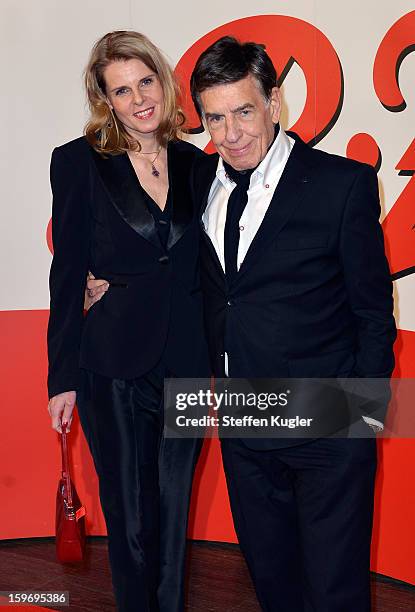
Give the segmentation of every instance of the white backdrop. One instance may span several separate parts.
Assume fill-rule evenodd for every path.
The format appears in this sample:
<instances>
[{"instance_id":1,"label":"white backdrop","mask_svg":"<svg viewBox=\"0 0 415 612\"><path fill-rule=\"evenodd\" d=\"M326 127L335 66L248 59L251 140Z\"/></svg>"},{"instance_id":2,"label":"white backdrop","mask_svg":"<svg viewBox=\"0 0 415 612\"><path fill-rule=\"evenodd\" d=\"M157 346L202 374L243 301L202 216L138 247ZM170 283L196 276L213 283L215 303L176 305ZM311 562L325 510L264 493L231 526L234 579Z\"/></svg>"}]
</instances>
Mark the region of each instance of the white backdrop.
<instances>
[{"instance_id":1,"label":"white backdrop","mask_svg":"<svg viewBox=\"0 0 415 612\"><path fill-rule=\"evenodd\" d=\"M414 136L415 94L415 52L407 56L400 70L400 87L407 104L406 111L399 113L388 112L377 99L372 82L373 61L380 42L391 25L415 7L412 1L350 0L346 3L323 0L255 0L211 1L200 3L184 0L168 3L131 0L0 0L1 20L1 123L3 136L0 140L1 197L0 220L1 241L0 246L0 310L31 310L48 308L48 273L51 257L45 238L51 207L48 169L52 147L81 135L86 116L85 99L82 84L82 72L93 42L103 34L113 29L135 29L146 34L163 49L174 65L194 42L216 27L242 17L264 14L285 14L306 20L322 30L336 49L343 68L345 95L341 114L334 128L319 144L320 148L344 155L349 138L357 132L367 132L375 138L382 152L383 160L379 176L382 194L383 214L387 213L410 178L399 176L395 168ZM294 66L284 83L283 90L286 107L284 122L291 126L302 112L306 94L305 80L300 69ZM396 313L400 329L415 330L415 274L395 282L399 306ZM197 142L201 147L207 143L203 134Z\"/></svg>"}]
</instances>

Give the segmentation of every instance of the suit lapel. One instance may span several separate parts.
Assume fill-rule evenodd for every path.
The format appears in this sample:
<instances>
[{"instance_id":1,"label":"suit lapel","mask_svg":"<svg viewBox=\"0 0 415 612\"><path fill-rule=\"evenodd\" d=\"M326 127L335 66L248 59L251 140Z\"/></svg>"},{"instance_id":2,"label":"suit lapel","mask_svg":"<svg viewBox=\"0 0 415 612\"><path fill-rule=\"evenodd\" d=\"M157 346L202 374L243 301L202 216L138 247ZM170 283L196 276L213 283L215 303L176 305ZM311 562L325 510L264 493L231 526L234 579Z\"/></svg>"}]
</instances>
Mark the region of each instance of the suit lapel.
<instances>
[{"instance_id":1,"label":"suit lapel","mask_svg":"<svg viewBox=\"0 0 415 612\"><path fill-rule=\"evenodd\" d=\"M94 150L94 158L95 164L102 182L104 185L112 203L120 215L129 226L141 236L155 246L161 249L161 246L154 219L147 207L145 200L138 183L138 179L127 154L123 154L104 158Z\"/></svg>"},{"instance_id":2,"label":"suit lapel","mask_svg":"<svg viewBox=\"0 0 415 612\"><path fill-rule=\"evenodd\" d=\"M254 238L242 263L235 281L236 284L244 274L255 262L286 224L303 199L309 192L312 185L310 170L313 164L312 155L312 150L293 134L288 134L296 139L296 143L291 153L263 220Z\"/></svg>"},{"instance_id":3,"label":"suit lapel","mask_svg":"<svg viewBox=\"0 0 415 612\"><path fill-rule=\"evenodd\" d=\"M215 248L210 238L206 232L202 229L202 239L211 258L214 262L218 270L222 276L225 276L225 273L223 269Z\"/></svg>"},{"instance_id":4,"label":"suit lapel","mask_svg":"<svg viewBox=\"0 0 415 612\"><path fill-rule=\"evenodd\" d=\"M196 198L200 201L199 210L199 221L201 228L202 239L210 256L215 263L222 276L226 276L219 259L215 248L210 238L205 229L202 218L208 203L208 199L211 187L216 175L216 171L219 157L216 153L206 158L203 163L199 168L199 172L195 175L195 180Z\"/></svg>"},{"instance_id":5,"label":"suit lapel","mask_svg":"<svg viewBox=\"0 0 415 612\"><path fill-rule=\"evenodd\" d=\"M196 196L199 201L199 219L202 224L202 217L206 209L208 203L208 199L211 187L216 175L216 171L218 163L219 157L216 153L203 160L204 163L197 169L199 170L195 177Z\"/></svg>"}]
</instances>

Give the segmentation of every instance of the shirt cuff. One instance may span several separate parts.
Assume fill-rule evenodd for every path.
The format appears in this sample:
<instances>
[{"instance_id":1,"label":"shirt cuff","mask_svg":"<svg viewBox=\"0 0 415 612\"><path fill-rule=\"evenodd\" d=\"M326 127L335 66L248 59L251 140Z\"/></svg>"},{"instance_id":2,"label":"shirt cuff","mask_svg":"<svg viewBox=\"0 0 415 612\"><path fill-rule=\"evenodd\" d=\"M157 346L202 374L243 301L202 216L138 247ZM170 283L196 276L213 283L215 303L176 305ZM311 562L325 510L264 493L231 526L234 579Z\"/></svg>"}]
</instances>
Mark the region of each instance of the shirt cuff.
<instances>
[{"instance_id":1,"label":"shirt cuff","mask_svg":"<svg viewBox=\"0 0 415 612\"><path fill-rule=\"evenodd\" d=\"M383 431L384 429L384 424L377 420L367 416L362 416L363 420L376 431Z\"/></svg>"}]
</instances>

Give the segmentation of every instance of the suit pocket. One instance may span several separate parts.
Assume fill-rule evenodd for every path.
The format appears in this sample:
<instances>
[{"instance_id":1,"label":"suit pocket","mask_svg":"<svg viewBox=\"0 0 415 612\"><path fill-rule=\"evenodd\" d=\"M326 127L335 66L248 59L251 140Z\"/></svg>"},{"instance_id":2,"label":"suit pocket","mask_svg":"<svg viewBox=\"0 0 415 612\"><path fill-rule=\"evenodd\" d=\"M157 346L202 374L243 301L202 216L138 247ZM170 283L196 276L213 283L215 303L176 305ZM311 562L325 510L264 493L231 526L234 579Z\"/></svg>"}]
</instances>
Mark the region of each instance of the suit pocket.
<instances>
[{"instance_id":1,"label":"suit pocket","mask_svg":"<svg viewBox=\"0 0 415 612\"><path fill-rule=\"evenodd\" d=\"M193 297L194 296L199 296L197 295L201 294L201 287L196 287L198 288L193 288L193 289L189 291L189 295Z\"/></svg>"},{"instance_id":2,"label":"suit pocket","mask_svg":"<svg viewBox=\"0 0 415 612\"><path fill-rule=\"evenodd\" d=\"M329 239L329 234L308 234L303 236L294 236L290 237L286 236L277 238L276 243L277 250L296 250L315 249L327 247Z\"/></svg>"},{"instance_id":3,"label":"suit pocket","mask_svg":"<svg viewBox=\"0 0 415 612\"><path fill-rule=\"evenodd\" d=\"M349 376L355 364L354 350L352 346L347 348L341 349L329 353L325 353L311 357L302 357L289 359L289 368L290 376L294 378L320 378L343 377Z\"/></svg>"}]
</instances>

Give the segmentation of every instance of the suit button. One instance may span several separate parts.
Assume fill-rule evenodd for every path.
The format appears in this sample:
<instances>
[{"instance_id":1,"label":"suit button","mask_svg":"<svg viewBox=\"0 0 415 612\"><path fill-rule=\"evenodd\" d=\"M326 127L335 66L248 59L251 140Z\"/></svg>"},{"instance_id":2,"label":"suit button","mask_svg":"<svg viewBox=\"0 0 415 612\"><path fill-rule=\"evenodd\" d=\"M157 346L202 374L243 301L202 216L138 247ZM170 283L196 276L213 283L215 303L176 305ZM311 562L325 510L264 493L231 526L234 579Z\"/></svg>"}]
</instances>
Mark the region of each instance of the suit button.
<instances>
[{"instance_id":1,"label":"suit button","mask_svg":"<svg viewBox=\"0 0 415 612\"><path fill-rule=\"evenodd\" d=\"M169 261L169 257L166 255L162 255L158 260L159 263L163 264L167 264Z\"/></svg>"},{"instance_id":2,"label":"suit button","mask_svg":"<svg viewBox=\"0 0 415 612\"><path fill-rule=\"evenodd\" d=\"M232 300L228 300L227 303L228 306L232 306L234 305L234 301Z\"/></svg>"}]
</instances>

